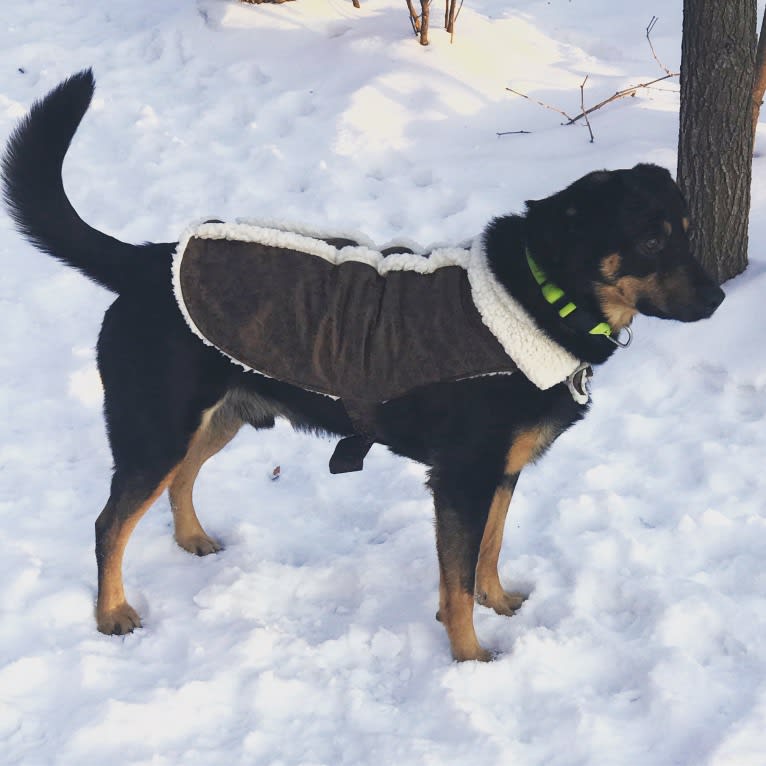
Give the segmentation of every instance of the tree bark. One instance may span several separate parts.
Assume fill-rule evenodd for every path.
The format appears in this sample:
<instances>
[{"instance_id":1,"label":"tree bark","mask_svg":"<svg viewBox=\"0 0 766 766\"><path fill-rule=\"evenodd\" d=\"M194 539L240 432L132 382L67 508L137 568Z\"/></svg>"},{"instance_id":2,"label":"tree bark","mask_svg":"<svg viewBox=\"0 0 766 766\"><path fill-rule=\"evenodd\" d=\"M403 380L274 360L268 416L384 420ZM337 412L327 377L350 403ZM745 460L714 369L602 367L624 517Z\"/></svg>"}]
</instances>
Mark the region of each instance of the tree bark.
<instances>
[{"instance_id":1,"label":"tree bark","mask_svg":"<svg viewBox=\"0 0 766 766\"><path fill-rule=\"evenodd\" d=\"M430 0L421 0L421 6L422 12L421 17L420 40L420 44L425 46L429 44L429 40L428 36L429 30Z\"/></svg>"},{"instance_id":2,"label":"tree bark","mask_svg":"<svg viewBox=\"0 0 766 766\"><path fill-rule=\"evenodd\" d=\"M703 266L720 283L743 271L747 265L748 236L753 140L752 120L753 106L753 81L756 51L757 0L683 0L683 15L678 171L678 181L689 205L692 223L691 236L692 246Z\"/></svg>"},{"instance_id":3,"label":"tree bark","mask_svg":"<svg viewBox=\"0 0 766 766\"><path fill-rule=\"evenodd\" d=\"M451 34L454 32L454 24L457 0L445 0L445 31Z\"/></svg>"},{"instance_id":4,"label":"tree bark","mask_svg":"<svg viewBox=\"0 0 766 766\"><path fill-rule=\"evenodd\" d=\"M760 110L766 88L766 10L765 8L758 38L758 45L756 58L754 82L753 88L752 119L752 127L754 139L759 118Z\"/></svg>"},{"instance_id":5,"label":"tree bark","mask_svg":"<svg viewBox=\"0 0 766 766\"><path fill-rule=\"evenodd\" d=\"M419 34L421 26L421 20L412 3L412 0L406 0L410 16L411 25L415 34Z\"/></svg>"}]
</instances>

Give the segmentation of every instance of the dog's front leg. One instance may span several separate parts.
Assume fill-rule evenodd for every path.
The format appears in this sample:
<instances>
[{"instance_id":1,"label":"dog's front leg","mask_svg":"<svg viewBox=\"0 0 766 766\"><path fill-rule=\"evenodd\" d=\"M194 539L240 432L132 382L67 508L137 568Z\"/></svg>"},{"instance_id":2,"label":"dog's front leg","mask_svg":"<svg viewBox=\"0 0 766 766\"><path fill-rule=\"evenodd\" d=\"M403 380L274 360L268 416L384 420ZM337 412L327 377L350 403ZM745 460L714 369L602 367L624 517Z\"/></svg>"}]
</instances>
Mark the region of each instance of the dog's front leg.
<instances>
[{"instance_id":1,"label":"dog's front leg","mask_svg":"<svg viewBox=\"0 0 766 766\"><path fill-rule=\"evenodd\" d=\"M551 437L551 431L541 427L525 429L515 435L505 459L505 473L493 496L479 551L479 558L476 568L476 599L482 606L486 606L500 614L511 615L523 604L527 597L523 593L509 592L502 587L497 571L497 563L500 553L508 508L522 468L547 447Z\"/></svg>"},{"instance_id":2,"label":"dog's front leg","mask_svg":"<svg viewBox=\"0 0 766 766\"><path fill-rule=\"evenodd\" d=\"M550 432L538 427L525 430L515 435L506 457L504 475L494 493L481 542L476 572L476 599L479 603L492 609L499 614L511 615L518 610L526 598L526 594L505 591L500 582L497 567L507 513L518 478L523 467L547 446Z\"/></svg>"},{"instance_id":3,"label":"dog's front leg","mask_svg":"<svg viewBox=\"0 0 766 766\"><path fill-rule=\"evenodd\" d=\"M519 473L505 475L495 492L482 538L476 571L476 599L479 604L491 608L499 614L510 616L520 608L527 596L518 592L508 592L501 585L498 573L498 562L506 518Z\"/></svg>"},{"instance_id":4,"label":"dog's front leg","mask_svg":"<svg viewBox=\"0 0 766 766\"><path fill-rule=\"evenodd\" d=\"M226 446L239 431L242 421L233 406L228 406L224 400L203 413L200 425L192 438L186 454L169 486L169 497L174 520L174 536L179 546L191 553L201 556L220 551L222 546L205 532L197 516L193 502L193 487L200 470L205 462Z\"/></svg>"}]
</instances>

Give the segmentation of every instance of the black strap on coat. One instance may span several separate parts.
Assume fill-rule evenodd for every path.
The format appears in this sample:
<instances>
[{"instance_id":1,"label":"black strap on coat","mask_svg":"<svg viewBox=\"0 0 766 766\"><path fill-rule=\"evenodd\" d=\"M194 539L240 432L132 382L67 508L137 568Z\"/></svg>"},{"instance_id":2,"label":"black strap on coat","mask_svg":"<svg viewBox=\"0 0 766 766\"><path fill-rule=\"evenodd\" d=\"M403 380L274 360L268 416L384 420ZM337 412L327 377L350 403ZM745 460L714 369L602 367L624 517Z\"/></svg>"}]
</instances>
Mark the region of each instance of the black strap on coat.
<instances>
[{"instance_id":1,"label":"black strap on coat","mask_svg":"<svg viewBox=\"0 0 766 766\"><path fill-rule=\"evenodd\" d=\"M341 439L337 444L329 463L329 469L331 474L362 471L364 459L375 441L375 412L378 404L372 402L352 400L342 400L343 405L350 420L355 433L351 436Z\"/></svg>"}]
</instances>

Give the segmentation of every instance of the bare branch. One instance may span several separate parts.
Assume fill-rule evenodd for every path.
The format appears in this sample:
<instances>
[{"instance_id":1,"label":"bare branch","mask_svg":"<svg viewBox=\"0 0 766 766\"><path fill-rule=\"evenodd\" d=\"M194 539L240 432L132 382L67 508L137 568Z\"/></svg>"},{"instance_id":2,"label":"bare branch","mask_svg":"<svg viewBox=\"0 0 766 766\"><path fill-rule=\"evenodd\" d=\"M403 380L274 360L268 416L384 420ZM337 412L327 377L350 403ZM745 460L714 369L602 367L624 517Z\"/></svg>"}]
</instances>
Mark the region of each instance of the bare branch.
<instances>
[{"instance_id":1,"label":"bare branch","mask_svg":"<svg viewBox=\"0 0 766 766\"><path fill-rule=\"evenodd\" d=\"M677 76L677 73L671 73L664 76L648 82L638 84L617 92L608 98L602 101L589 109L585 110L574 118L570 118L570 121L566 124L572 124L577 121L591 113L614 101L627 96L634 96L639 89L647 88L658 82Z\"/></svg>"},{"instance_id":2,"label":"bare branch","mask_svg":"<svg viewBox=\"0 0 766 766\"><path fill-rule=\"evenodd\" d=\"M593 143L594 141L594 137L588 117L585 109L584 102L584 87L588 79L588 74L585 78L580 86L581 96L581 107L582 115L585 119L586 124L589 131L590 137L590 142Z\"/></svg>"},{"instance_id":3,"label":"bare branch","mask_svg":"<svg viewBox=\"0 0 766 766\"><path fill-rule=\"evenodd\" d=\"M570 117L567 113L562 110L540 101L531 98L525 94L506 86L506 90L533 102L545 108L556 112L564 116L568 121L567 125L573 123L577 118Z\"/></svg>"},{"instance_id":4,"label":"bare branch","mask_svg":"<svg viewBox=\"0 0 766 766\"><path fill-rule=\"evenodd\" d=\"M543 102L531 98L525 94L508 87L508 91L532 101L545 108L556 112L564 116L568 122L564 124L571 125L584 118L590 134L590 143L594 142L594 135L588 117L591 113L621 98L628 96L635 96L638 90L645 89L670 78L677 77L678 73L672 72L664 66L657 56L651 41L650 35L658 21L658 17L653 16L646 28L646 36L655 59L666 74L647 82L637 84L616 92L608 98L587 109L584 104L584 88L589 76L587 74L580 87L581 98L580 103L581 112L576 116L572 117L562 110ZM762 65L764 80L764 87L766 87L766 38L763 33L766 28L766 11L764 17L764 26L762 30L761 41L764 47L764 59ZM758 97L754 94L754 111L759 107L763 96L762 90ZM757 121L757 111L753 119Z\"/></svg>"},{"instance_id":5,"label":"bare branch","mask_svg":"<svg viewBox=\"0 0 766 766\"><path fill-rule=\"evenodd\" d=\"M499 136L509 135L524 134L531 134L531 131L523 130L519 130L515 131L509 131L497 132L496 135Z\"/></svg>"},{"instance_id":6,"label":"bare branch","mask_svg":"<svg viewBox=\"0 0 766 766\"><path fill-rule=\"evenodd\" d=\"M650 36L656 25L659 20L659 18L653 15L646 29L646 38L650 47L654 59L667 75L672 75L671 71L662 63L656 53Z\"/></svg>"}]
</instances>

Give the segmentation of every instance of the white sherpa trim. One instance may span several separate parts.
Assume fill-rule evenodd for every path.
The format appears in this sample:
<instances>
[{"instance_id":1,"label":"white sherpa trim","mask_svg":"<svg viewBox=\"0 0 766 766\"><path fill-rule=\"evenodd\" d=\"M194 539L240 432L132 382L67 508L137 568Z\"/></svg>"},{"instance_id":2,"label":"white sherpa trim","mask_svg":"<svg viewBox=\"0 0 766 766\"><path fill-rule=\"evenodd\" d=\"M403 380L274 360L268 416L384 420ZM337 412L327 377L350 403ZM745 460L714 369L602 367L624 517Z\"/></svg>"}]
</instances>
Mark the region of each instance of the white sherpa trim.
<instances>
[{"instance_id":1,"label":"white sherpa trim","mask_svg":"<svg viewBox=\"0 0 766 766\"><path fill-rule=\"evenodd\" d=\"M479 236L473 242L468 274L474 302L484 322L525 376L539 388L544 390L564 381L579 366L580 362L539 328L532 318L497 280L492 272L485 253L483 237Z\"/></svg>"},{"instance_id":2,"label":"white sherpa trim","mask_svg":"<svg viewBox=\"0 0 766 766\"><path fill-rule=\"evenodd\" d=\"M539 388L546 389L565 380L579 366L579 361L546 335L513 297L497 282L488 264L481 235L459 247L439 247L425 250L412 241L405 244L416 253L397 253L386 256L364 235L357 233L323 231L302 225L276 221L258 221L239 219L234 223L198 223L188 228L181 237L173 259L172 272L173 288L178 305L190 329L207 345L213 346L196 326L185 305L180 285L180 272L183 255L191 238L232 240L294 250L320 257L335 265L351 261L366 263L382 275L395 271L413 271L426 275L446 266L458 266L466 270L475 304L483 321L524 375ZM347 238L361 243L357 246L350 246L338 249L319 238ZM265 374L222 352L231 360L247 370Z\"/></svg>"},{"instance_id":3,"label":"white sherpa trim","mask_svg":"<svg viewBox=\"0 0 766 766\"><path fill-rule=\"evenodd\" d=\"M278 220L270 218L262 219L236 218L234 223L249 226L268 229L274 229L285 232L292 232L316 239L337 238L349 239L372 249L377 249L375 244L365 233L354 231L343 231L324 229L298 222Z\"/></svg>"},{"instance_id":4,"label":"white sherpa trim","mask_svg":"<svg viewBox=\"0 0 766 766\"><path fill-rule=\"evenodd\" d=\"M312 230L310 235L271 226L267 227L253 222L237 223L206 223L189 228L183 233L174 257L174 287L176 283L176 274L180 269L180 260L190 238L213 239L223 239L244 242L251 242L280 248L291 249L320 257L335 265L350 261L361 262L373 267L381 275L394 271L414 271L425 274L447 266L459 266L466 269L470 260L470 250L454 247L446 247L433 250L426 259L419 253L398 253L385 256L371 243L339 249L315 237L340 237L355 239L359 235L342 233L318 233Z\"/></svg>"}]
</instances>

